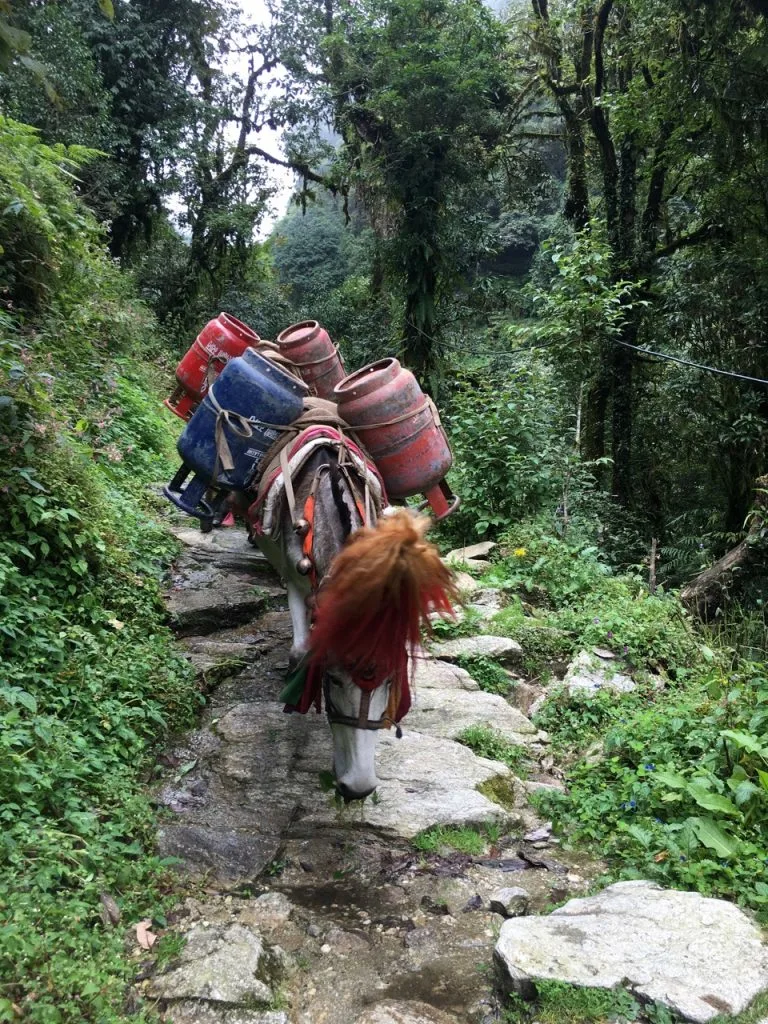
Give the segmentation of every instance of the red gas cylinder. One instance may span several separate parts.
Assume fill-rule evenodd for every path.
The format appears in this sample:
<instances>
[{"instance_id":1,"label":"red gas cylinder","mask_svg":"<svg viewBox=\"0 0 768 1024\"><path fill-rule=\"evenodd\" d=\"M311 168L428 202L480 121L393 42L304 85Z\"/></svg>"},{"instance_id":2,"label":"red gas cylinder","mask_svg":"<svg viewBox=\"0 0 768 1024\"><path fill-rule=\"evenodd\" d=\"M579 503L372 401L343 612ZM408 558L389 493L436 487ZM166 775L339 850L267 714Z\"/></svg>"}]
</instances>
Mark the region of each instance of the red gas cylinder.
<instances>
[{"instance_id":1,"label":"red gas cylinder","mask_svg":"<svg viewBox=\"0 0 768 1024\"><path fill-rule=\"evenodd\" d=\"M222 312L218 317L208 322L178 365L176 370L177 386L171 396L164 403L171 411L185 420L189 420L195 408L200 402L208 389L210 379L218 375L230 358L241 356L247 347L259 344L260 338L252 329L230 314Z\"/></svg>"},{"instance_id":2,"label":"red gas cylinder","mask_svg":"<svg viewBox=\"0 0 768 1024\"><path fill-rule=\"evenodd\" d=\"M318 397L330 399L334 388L344 377L345 369L337 348L333 343L327 331L316 321L306 321L290 326L278 335L276 342L282 353L296 365L304 381Z\"/></svg>"},{"instance_id":3,"label":"red gas cylinder","mask_svg":"<svg viewBox=\"0 0 768 1024\"><path fill-rule=\"evenodd\" d=\"M394 358L387 358L370 364L347 377L336 386L333 393L340 417L350 425L372 456L381 474L390 497L403 498L420 492L424 494L437 519L443 519L457 508L460 500L453 495L444 479L452 463L452 454L434 403L422 391L415 377Z\"/></svg>"}]
</instances>

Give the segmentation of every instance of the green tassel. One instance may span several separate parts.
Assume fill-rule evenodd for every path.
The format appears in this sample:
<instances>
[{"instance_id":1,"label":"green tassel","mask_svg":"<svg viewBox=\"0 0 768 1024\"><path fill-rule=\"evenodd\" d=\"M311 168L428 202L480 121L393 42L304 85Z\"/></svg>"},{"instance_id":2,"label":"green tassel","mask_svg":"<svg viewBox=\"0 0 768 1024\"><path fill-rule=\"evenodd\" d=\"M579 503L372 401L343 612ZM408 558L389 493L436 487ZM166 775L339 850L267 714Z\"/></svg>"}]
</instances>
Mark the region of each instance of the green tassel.
<instances>
[{"instance_id":1,"label":"green tassel","mask_svg":"<svg viewBox=\"0 0 768 1024\"><path fill-rule=\"evenodd\" d=\"M302 658L296 667L286 678L285 684L278 698L287 705L298 705L304 690L309 664L309 655L307 652Z\"/></svg>"}]
</instances>

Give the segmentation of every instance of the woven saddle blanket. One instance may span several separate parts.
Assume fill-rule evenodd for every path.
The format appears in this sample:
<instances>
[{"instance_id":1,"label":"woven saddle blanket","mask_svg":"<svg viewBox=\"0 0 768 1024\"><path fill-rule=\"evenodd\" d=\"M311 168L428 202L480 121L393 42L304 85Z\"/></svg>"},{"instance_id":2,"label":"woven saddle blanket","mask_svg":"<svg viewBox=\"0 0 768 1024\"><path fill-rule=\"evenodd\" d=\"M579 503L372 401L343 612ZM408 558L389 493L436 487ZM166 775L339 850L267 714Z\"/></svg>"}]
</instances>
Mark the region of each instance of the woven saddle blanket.
<instances>
[{"instance_id":1,"label":"woven saddle blanket","mask_svg":"<svg viewBox=\"0 0 768 1024\"><path fill-rule=\"evenodd\" d=\"M333 447L338 451L341 464L350 468L349 479L354 489L357 503L366 513L364 517L368 523L374 522L387 504L387 496L382 478L371 457L352 435L352 430L336 415L334 404L318 399L309 399L303 414L266 454L256 488L255 499L248 509L248 519L253 530L258 535L275 538L279 532L282 509L288 501L286 474L290 479L290 486L313 453L321 448Z\"/></svg>"}]
</instances>

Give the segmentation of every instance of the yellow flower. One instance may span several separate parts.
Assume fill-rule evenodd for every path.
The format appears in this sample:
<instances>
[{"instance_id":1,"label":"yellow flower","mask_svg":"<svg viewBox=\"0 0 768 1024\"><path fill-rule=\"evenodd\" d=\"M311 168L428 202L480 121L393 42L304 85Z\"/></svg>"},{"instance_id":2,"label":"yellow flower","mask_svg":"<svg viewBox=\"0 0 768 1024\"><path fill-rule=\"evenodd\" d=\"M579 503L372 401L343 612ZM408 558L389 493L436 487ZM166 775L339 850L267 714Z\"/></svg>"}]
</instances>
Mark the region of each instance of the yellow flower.
<instances>
[{"instance_id":1,"label":"yellow flower","mask_svg":"<svg viewBox=\"0 0 768 1024\"><path fill-rule=\"evenodd\" d=\"M514 556L518 558L522 558L526 556L527 552L526 548L522 547L519 547L514 550Z\"/></svg>"}]
</instances>

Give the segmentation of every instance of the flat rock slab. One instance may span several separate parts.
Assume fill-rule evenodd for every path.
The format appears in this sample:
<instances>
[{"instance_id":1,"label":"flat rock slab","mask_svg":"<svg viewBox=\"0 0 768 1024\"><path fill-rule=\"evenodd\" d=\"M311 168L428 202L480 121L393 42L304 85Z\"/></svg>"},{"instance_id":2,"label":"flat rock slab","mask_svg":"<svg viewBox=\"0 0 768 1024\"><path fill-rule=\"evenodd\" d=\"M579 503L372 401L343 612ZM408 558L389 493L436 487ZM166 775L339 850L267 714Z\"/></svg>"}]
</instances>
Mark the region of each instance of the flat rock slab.
<instances>
[{"instance_id":1,"label":"flat rock slab","mask_svg":"<svg viewBox=\"0 0 768 1024\"><path fill-rule=\"evenodd\" d=\"M243 556L249 560L267 563L265 558L261 552L249 542L245 527L235 527L215 529L207 533L191 527L173 527L171 531L184 547L207 556L218 559L222 556L235 554Z\"/></svg>"},{"instance_id":2,"label":"flat rock slab","mask_svg":"<svg viewBox=\"0 0 768 1024\"><path fill-rule=\"evenodd\" d=\"M569 665L562 684L572 693L583 693L592 694L604 690L622 693L634 691L636 684L630 677L621 673L611 661L582 650Z\"/></svg>"},{"instance_id":3,"label":"flat rock slab","mask_svg":"<svg viewBox=\"0 0 768 1024\"><path fill-rule=\"evenodd\" d=\"M507 703L502 697L479 690L425 688L416 692L413 705L404 723L408 727L425 734L454 740L465 730L474 725L491 727L511 743L518 745L526 745L544 737L521 711Z\"/></svg>"},{"instance_id":4,"label":"flat rock slab","mask_svg":"<svg viewBox=\"0 0 768 1024\"><path fill-rule=\"evenodd\" d=\"M479 685L465 669L447 662L424 657L416 659L413 669L413 679L414 689L417 694L420 688L437 689L459 689L469 691L480 691Z\"/></svg>"},{"instance_id":5,"label":"flat rock slab","mask_svg":"<svg viewBox=\"0 0 768 1024\"><path fill-rule=\"evenodd\" d=\"M431 652L436 658L448 661L455 661L462 658L489 658L497 660L502 664L517 664L521 660L523 653L521 646L515 641L509 638L486 635L480 635L442 642L432 645Z\"/></svg>"},{"instance_id":6,"label":"flat rock slab","mask_svg":"<svg viewBox=\"0 0 768 1024\"><path fill-rule=\"evenodd\" d=\"M258 932L238 924L232 924L223 928L196 926L186 936L187 942L171 970L151 980L147 990L152 997L167 1000L200 1000L231 1005L270 1002L273 991L258 974L264 975L267 968L264 943Z\"/></svg>"},{"instance_id":7,"label":"flat rock slab","mask_svg":"<svg viewBox=\"0 0 768 1024\"><path fill-rule=\"evenodd\" d=\"M270 584L229 584L224 586L199 589L180 588L171 592L166 603L171 619L172 628L180 636L207 634L217 630L229 628L246 622L267 610L271 604L284 596L283 588Z\"/></svg>"},{"instance_id":8,"label":"flat rock slab","mask_svg":"<svg viewBox=\"0 0 768 1024\"><path fill-rule=\"evenodd\" d=\"M444 560L448 563L467 563L471 565L474 560L479 559L484 559L497 548L496 542L487 541L481 542L452 550L446 555Z\"/></svg>"},{"instance_id":9,"label":"flat rock slab","mask_svg":"<svg viewBox=\"0 0 768 1024\"><path fill-rule=\"evenodd\" d=\"M401 741L389 732L380 739L377 764L380 782L375 800L368 799L362 807L349 811L348 824L374 829L388 836L410 839L421 832L437 825L478 826L494 823L505 827L517 822L516 817L478 791L476 787L493 779L508 780L510 787L514 786L514 777L506 765L477 756L469 749L451 741L406 730ZM319 794L310 807L310 794L305 782L304 800L307 814L296 822L303 831L308 826L338 824L338 810L327 794Z\"/></svg>"},{"instance_id":10,"label":"flat rock slab","mask_svg":"<svg viewBox=\"0 0 768 1024\"><path fill-rule=\"evenodd\" d=\"M618 882L595 896L572 900L548 916L505 921L496 948L496 958L515 988L522 990L539 980L556 980L580 986L609 989L622 984L643 1000L661 1002L685 1019L703 1024L720 1014L737 1014L744 1010L759 993L768 990L768 949L753 922L733 904L692 893L666 889L647 881Z\"/></svg>"},{"instance_id":11,"label":"flat rock slab","mask_svg":"<svg viewBox=\"0 0 768 1024\"><path fill-rule=\"evenodd\" d=\"M386 1000L369 1008L360 1016L356 1019L355 1024L457 1024L456 1018L436 1008L421 1002Z\"/></svg>"}]
</instances>

